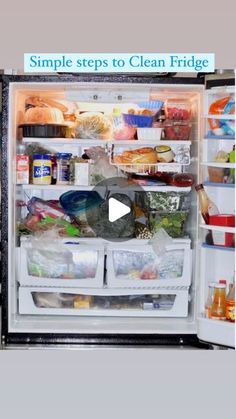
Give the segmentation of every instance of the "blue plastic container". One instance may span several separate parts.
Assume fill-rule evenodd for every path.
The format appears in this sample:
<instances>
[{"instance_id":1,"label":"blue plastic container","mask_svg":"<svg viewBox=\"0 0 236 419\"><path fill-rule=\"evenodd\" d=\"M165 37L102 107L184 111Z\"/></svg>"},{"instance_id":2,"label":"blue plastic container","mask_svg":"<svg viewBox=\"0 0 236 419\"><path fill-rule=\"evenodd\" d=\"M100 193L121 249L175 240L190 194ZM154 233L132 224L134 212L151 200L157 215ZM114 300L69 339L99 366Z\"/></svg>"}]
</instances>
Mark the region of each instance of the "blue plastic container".
<instances>
[{"instance_id":1,"label":"blue plastic container","mask_svg":"<svg viewBox=\"0 0 236 419\"><path fill-rule=\"evenodd\" d=\"M130 126L139 127L151 127L154 119L154 116L141 115L129 114L123 114L123 119L125 124Z\"/></svg>"},{"instance_id":2,"label":"blue plastic container","mask_svg":"<svg viewBox=\"0 0 236 419\"><path fill-rule=\"evenodd\" d=\"M161 110L164 104L164 102L162 101L156 100L158 101L147 101L139 102L138 105L141 108L143 108L151 110L157 113Z\"/></svg>"},{"instance_id":3,"label":"blue plastic container","mask_svg":"<svg viewBox=\"0 0 236 419\"><path fill-rule=\"evenodd\" d=\"M60 196L60 202L61 206L65 212L69 215L73 215L75 216L85 212L93 208L100 206L104 201L99 194L95 191L68 191Z\"/></svg>"}]
</instances>

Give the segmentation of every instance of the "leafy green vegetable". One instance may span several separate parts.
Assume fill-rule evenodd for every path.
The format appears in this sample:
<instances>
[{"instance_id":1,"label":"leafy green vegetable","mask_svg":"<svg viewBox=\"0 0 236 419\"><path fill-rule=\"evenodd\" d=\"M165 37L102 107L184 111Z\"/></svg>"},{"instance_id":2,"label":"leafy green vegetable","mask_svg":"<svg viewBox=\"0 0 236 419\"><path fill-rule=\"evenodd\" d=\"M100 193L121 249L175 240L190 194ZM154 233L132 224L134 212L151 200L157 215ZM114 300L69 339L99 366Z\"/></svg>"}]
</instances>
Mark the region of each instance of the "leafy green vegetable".
<instances>
[{"instance_id":1,"label":"leafy green vegetable","mask_svg":"<svg viewBox=\"0 0 236 419\"><path fill-rule=\"evenodd\" d=\"M184 211L178 211L174 213L162 213L154 211L151 211L149 217L149 225L152 232L155 233L158 229L163 228L171 237L175 238L182 237L184 234L184 224L187 218L188 214L188 212Z\"/></svg>"}]
</instances>

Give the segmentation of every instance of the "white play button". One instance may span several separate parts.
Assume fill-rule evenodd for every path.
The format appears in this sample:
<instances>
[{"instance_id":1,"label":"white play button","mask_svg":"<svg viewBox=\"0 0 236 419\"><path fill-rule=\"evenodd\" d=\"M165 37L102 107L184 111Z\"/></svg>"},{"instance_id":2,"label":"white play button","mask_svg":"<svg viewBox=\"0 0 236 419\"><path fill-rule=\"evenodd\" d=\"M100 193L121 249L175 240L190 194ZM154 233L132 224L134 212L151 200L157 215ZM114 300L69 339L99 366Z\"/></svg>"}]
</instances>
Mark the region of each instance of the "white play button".
<instances>
[{"instance_id":1,"label":"white play button","mask_svg":"<svg viewBox=\"0 0 236 419\"><path fill-rule=\"evenodd\" d=\"M109 220L110 222L114 222L118 220L120 218L126 215L131 212L131 211L130 207L126 205L114 198L110 198L109 201Z\"/></svg>"}]
</instances>

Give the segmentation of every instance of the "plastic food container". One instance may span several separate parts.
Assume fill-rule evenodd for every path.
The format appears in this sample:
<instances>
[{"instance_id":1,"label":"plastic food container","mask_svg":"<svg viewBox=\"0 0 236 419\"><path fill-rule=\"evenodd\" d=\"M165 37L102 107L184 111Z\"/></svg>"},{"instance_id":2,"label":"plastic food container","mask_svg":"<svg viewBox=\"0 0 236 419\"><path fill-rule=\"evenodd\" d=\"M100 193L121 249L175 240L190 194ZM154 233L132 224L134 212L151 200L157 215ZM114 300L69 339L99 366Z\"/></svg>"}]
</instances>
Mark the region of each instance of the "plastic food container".
<instances>
[{"instance_id":1,"label":"plastic food container","mask_svg":"<svg viewBox=\"0 0 236 419\"><path fill-rule=\"evenodd\" d=\"M138 128L137 130L138 140L155 140L159 141L161 139L162 129L163 128L155 128L152 127L148 128Z\"/></svg>"},{"instance_id":2,"label":"plastic food container","mask_svg":"<svg viewBox=\"0 0 236 419\"><path fill-rule=\"evenodd\" d=\"M167 213L178 211L185 211L190 209L191 202L191 198L189 193L168 192L135 192L135 202L137 206L139 206L145 210L150 211L148 210L162 211L169 212Z\"/></svg>"},{"instance_id":3,"label":"plastic food container","mask_svg":"<svg viewBox=\"0 0 236 419\"><path fill-rule=\"evenodd\" d=\"M52 169L51 159L51 155L49 154L34 154L33 157L33 184L40 185L50 185L51 183Z\"/></svg>"},{"instance_id":4,"label":"plastic food container","mask_svg":"<svg viewBox=\"0 0 236 419\"><path fill-rule=\"evenodd\" d=\"M149 101L139 102L138 105L141 109L142 108L151 110L156 114L161 111L162 107L163 107L164 103L165 102L157 100L155 101Z\"/></svg>"},{"instance_id":5,"label":"plastic food container","mask_svg":"<svg viewBox=\"0 0 236 419\"><path fill-rule=\"evenodd\" d=\"M190 124L186 122L182 122L167 121L164 125L165 139L172 140L189 140L190 133L191 129L191 124Z\"/></svg>"},{"instance_id":6,"label":"plastic food container","mask_svg":"<svg viewBox=\"0 0 236 419\"><path fill-rule=\"evenodd\" d=\"M225 232L217 231L212 231L213 244L216 245L228 247L234 247L235 236L234 233ZM216 214L218 215L213 215L209 216L209 224L212 225L226 227L234 227L235 225L235 215L229 214Z\"/></svg>"},{"instance_id":7,"label":"plastic food container","mask_svg":"<svg viewBox=\"0 0 236 419\"><path fill-rule=\"evenodd\" d=\"M191 116L191 109L190 104L189 102L172 100L167 100L165 107L165 114L166 118L170 120L185 121L189 120Z\"/></svg>"},{"instance_id":8,"label":"plastic food container","mask_svg":"<svg viewBox=\"0 0 236 419\"><path fill-rule=\"evenodd\" d=\"M209 167L208 168L209 181L215 183L224 183L225 175L225 168Z\"/></svg>"},{"instance_id":9,"label":"plastic food container","mask_svg":"<svg viewBox=\"0 0 236 419\"><path fill-rule=\"evenodd\" d=\"M23 137L47 138L64 138L66 137L67 129L68 129L67 125L53 124L22 124L18 127L23 129Z\"/></svg>"},{"instance_id":10,"label":"plastic food container","mask_svg":"<svg viewBox=\"0 0 236 419\"><path fill-rule=\"evenodd\" d=\"M154 116L141 115L129 114L123 114L123 119L125 124L128 125L136 127L151 127L154 119Z\"/></svg>"},{"instance_id":11,"label":"plastic food container","mask_svg":"<svg viewBox=\"0 0 236 419\"><path fill-rule=\"evenodd\" d=\"M186 220L188 215L188 211L163 212L150 211L149 216L149 228L152 233L157 232L161 227L173 238L179 238L184 236L184 228Z\"/></svg>"}]
</instances>

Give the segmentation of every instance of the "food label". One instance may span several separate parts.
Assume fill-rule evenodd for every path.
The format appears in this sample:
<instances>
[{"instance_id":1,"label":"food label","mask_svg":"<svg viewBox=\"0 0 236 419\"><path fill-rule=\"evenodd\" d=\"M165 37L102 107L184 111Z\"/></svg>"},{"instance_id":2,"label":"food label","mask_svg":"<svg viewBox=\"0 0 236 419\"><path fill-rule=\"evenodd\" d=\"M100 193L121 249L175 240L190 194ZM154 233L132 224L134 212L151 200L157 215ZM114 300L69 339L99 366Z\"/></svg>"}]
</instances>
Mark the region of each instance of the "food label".
<instances>
[{"instance_id":1,"label":"food label","mask_svg":"<svg viewBox=\"0 0 236 419\"><path fill-rule=\"evenodd\" d=\"M57 169L57 183L65 183L65 184L69 183L70 175L70 167L69 162L65 164L63 163L58 162Z\"/></svg>"},{"instance_id":2,"label":"food label","mask_svg":"<svg viewBox=\"0 0 236 419\"><path fill-rule=\"evenodd\" d=\"M33 172L33 183L38 184L51 184L51 161L36 161L38 160L34 161Z\"/></svg>"},{"instance_id":3,"label":"food label","mask_svg":"<svg viewBox=\"0 0 236 419\"><path fill-rule=\"evenodd\" d=\"M51 167L49 166L43 166L39 167L34 167L34 177L36 178L40 178L51 177Z\"/></svg>"},{"instance_id":4,"label":"food label","mask_svg":"<svg viewBox=\"0 0 236 419\"><path fill-rule=\"evenodd\" d=\"M16 184L28 184L29 182L29 156L23 155L17 155L16 158Z\"/></svg>"},{"instance_id":5,"label":"food label","mask_svg":"<svg viewBox=\"0 0 236 419\"><path fill-rule=\"evenodd\" d=\"M85 185L85 186L89 185L89 164L87 163L75 163L75 177L74 184L77 185Z\"/></svg>"}]
</instances>

